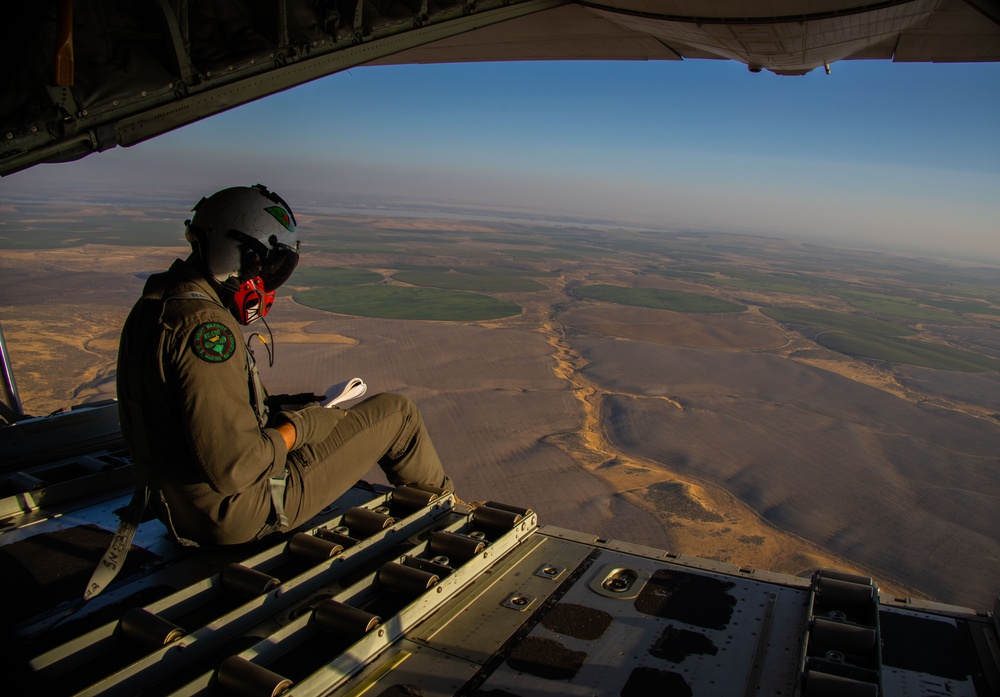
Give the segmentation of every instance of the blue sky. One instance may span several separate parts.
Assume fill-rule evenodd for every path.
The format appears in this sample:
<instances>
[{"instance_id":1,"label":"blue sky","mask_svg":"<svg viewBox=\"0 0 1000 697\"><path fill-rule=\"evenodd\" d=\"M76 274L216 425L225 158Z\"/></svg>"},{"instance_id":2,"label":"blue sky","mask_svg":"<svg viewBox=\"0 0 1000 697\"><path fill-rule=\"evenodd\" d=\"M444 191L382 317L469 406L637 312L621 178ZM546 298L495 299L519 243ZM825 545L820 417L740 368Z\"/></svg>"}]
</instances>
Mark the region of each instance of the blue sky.
<instances>
[{"instance_id":1,"label":"blue sky","mask_svg":"<svg viewBox=\"0 0 1000 697\"><path fill-rule=\"evenodd\" d=\"M1000 260L1000 64L894 64L884 61L843 61L800 78L750 73L739 63L695 60L680 62L517 63L356 68L227 112L132 148L120 148L70 164L38 167L2 180L0 190L86 190L86 183L126 190L174 190L193 199L223 186L262 181L292 203L340 202L357 195L579 215L678 229L702 229L812 238L852 246L894 246L911 252Z\"/></svg>"}]
</instances>

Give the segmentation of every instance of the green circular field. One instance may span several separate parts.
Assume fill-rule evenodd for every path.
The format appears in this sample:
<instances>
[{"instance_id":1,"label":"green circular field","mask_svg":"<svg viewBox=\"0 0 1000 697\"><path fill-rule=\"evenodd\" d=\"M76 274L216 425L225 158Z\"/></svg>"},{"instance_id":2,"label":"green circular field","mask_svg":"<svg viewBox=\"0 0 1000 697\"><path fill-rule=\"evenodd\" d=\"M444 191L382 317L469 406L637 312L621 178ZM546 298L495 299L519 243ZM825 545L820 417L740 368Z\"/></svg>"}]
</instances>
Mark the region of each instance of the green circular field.
<instances>
[{"instance_id":1,"label":"green circular field","mask_svg":"<svg viewBox=\"0 0 1000 697\"><path fill-rule=\"evenodd\" d=\"M519 314L522 308L516 304L473 293L435 289L377 285L314 288L294 293L293 298L300 303L316 309L351 315L378 318L452 321L479 321L503 318Z\"/></svg>"},{"instance_id":2,"label":"green circular field","mask_svg":"<svg viewBox=\"0 0 1000 697\"><path fill-rule=\"evenodd\" d=\"M723 313L742 312L746 310L745 306L714 297L687 292L648 288L633 288L602 284L579 287L574 292L584 297L624 305L691 313Z\"/></svg>"},{"instance_id":3,"label":"green circular field","mask_svg":"<svg viewBox=\"0 0 1000 697\"><path fill-rule=\"evenodd\" d=\"M545 289L544 285L533 280L515 275L503 275L496 273L471 273L448 269L450 270L406 270L395 273L392 277L399 281L413 285L453 290L462 290L488 292L531 292Z\"/></svg>"}]
</instances>

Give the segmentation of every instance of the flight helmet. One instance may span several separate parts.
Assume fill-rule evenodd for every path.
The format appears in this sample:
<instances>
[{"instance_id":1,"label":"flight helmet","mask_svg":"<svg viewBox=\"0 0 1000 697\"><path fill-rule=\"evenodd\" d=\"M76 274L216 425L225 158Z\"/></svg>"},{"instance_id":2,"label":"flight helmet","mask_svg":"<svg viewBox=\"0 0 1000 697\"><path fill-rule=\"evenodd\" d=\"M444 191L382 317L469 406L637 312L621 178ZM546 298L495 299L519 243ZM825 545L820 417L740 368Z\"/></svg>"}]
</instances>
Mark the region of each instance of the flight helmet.
<instances>
[{"instance_id":1,"label":"flight helmet","mask_svg":"<svg viewBox=\"0 0 1000 697\"><path fill-rule=\"evenodd\" d=\"M290 208L282 198L258 183L254 186L228 188L202 199L193 207L194 217L186 223L185 237L197 252L208 276L226 292L220 294L237 320L245 326L266 315L274 301L275 292L290 276L298 261L298 242L295 230L295 218Z\"/></svg>"}]
</instances>

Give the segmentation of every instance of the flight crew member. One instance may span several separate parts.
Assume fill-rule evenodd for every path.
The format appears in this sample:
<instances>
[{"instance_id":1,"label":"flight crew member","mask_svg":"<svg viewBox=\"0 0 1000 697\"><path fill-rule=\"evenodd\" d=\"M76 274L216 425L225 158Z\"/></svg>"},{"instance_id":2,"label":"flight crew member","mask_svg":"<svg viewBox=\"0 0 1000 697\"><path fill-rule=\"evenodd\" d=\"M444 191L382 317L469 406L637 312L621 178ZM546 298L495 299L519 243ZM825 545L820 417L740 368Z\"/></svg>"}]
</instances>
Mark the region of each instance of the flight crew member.
<instances>
[{"instance_id":1,"label":"flight crew member","mask_svg":"<svg viewBox=\"0 0 1000 697\"><path fill-rule=\"evenodd\" d=\"M151 276L123 328L119 355L117 381L122 431L155 511L179 542L222 545L249 542L277 530L291 530L308 520L352 486L376 461L394 485L415 484L453 490L414 403L401 395L379 394L345 410L312 403L289 411L274 411L239 328L267 315L277 290L290 276L299 258L294 216L288 204L261 185L225 189L199 201L185 231L193 251L186 260L176 260L167 272Z\"/></svg>"}]
</instances>

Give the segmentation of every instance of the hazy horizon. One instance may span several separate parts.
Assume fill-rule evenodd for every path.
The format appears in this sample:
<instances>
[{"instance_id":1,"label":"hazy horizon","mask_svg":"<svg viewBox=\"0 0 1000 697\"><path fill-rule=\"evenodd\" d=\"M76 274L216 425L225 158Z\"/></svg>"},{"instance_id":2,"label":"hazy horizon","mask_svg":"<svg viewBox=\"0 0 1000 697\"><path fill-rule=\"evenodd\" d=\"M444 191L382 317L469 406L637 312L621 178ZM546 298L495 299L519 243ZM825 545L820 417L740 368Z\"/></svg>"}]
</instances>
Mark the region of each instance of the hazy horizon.
<instances>
[{"instance_id":1,"label":"hazy horizon","mask_svg":"<svg viewBox=\"0 0 1000 697\"><path fill-rule=\"evenodd\" d=\"M0 180L0 199L27 194L56 201L103 191L195 201L218 188L261 181L280 193L294 206L333 205L361 197L390 202L513 211L523 215L581 218L669 230L726 232L813 241L831 245L1000 263L995 240L1000 212L1000 135L994 119L1000 105L1000 64L895 64L883 61L847 61L834 64L831 76L820 71L794 78L749 73L738 62L686 61L679 63L652 62L526 63L372 67L349 70L235 109L129 148L118 148L71 163L38 166Z\"/></svg>"}]
</instances>

